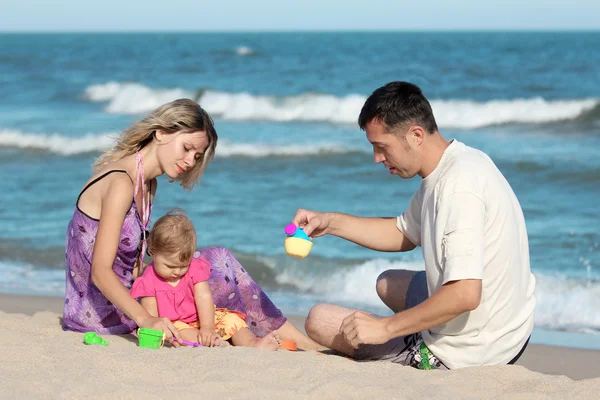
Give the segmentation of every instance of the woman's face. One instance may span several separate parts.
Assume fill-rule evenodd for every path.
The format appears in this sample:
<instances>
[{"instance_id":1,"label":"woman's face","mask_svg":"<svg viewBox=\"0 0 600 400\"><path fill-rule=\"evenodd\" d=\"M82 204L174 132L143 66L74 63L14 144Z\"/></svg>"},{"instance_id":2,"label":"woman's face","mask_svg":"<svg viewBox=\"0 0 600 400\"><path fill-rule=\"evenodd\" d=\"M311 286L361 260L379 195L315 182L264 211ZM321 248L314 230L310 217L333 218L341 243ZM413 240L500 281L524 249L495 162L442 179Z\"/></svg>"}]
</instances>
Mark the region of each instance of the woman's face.
<instances>
[{"instance_id":1,"label":"woman's face","mask_svg":"<svg viewBox=\"0 0 600 400\"><path fill-rule=\"evenodd\" d=\"M189 169L193 167L207 149L209 143L207 134L203 131L191 132L193 133L180 132L169 134L164 133L159 130L156 133L156 137L159 143L157 151L158 160L161 170L171 178L175 179Z\"/></svg>"}]
</instances>

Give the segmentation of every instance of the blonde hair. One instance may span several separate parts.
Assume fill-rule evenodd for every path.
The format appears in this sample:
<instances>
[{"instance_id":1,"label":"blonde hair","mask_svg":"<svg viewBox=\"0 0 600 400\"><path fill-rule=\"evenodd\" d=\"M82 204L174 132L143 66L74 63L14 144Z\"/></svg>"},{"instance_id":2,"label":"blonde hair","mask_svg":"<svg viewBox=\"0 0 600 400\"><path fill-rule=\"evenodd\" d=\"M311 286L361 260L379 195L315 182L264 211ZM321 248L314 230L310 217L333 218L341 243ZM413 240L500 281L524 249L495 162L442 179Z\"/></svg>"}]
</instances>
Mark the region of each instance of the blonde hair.
<instances>
[{"instance_id":1,"label":"blonde hair","mask_svg":"<svg viewBox=\"0 0 600 400\"><path fill-rule=\"evenodd\" d=\"M196 234L194 226L183 210L179 209L173 209L156 221L148 237L148 253L153 257L158 253L170 256L178 254L180 262L190 263L196 248Z\"/></svg>"},{"instance_id":2,"label":"blonde hair","mask_svg":"<svg viewBox=\"0 0 600 400\"><path fill-rule=\"evenodd\" d=\"M125 130L117 139L117 143L112 149L108 150L97 159L94 164L94 170L97 172L109 163L120 160L127 156L134 154L153 141L156 131L160 130L168 134L183 133L191 133L201 131L206 133L208 140L208 147L198 160L194 166L176 178L186 190L191 190L197 182L214 156L218 138L213 121L209 114L194 101L189 99L178 99L161 106L137 123Z\"/></svg>"}]
</instances>

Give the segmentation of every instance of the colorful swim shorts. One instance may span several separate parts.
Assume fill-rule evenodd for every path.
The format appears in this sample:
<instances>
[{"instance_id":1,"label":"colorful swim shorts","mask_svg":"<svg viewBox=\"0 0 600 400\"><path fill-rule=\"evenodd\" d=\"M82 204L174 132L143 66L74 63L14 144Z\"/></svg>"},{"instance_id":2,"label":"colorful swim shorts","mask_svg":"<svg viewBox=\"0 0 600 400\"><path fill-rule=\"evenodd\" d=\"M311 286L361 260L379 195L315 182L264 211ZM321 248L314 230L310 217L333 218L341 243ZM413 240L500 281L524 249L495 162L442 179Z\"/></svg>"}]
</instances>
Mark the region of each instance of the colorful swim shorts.
<instances>
[{"instance_id":1,"label":"colorful swim shorts","mask_svg":"<svg viewBox=\"0 0 600 400\"><path fill-rule=\"evenodd\" d=\"M215 317L214 321L215 325L215 332L224 340L228 340L240 330L244 328L249 328L245 321L246 315L242 313L222 308L215 308ZM179 331L192 328L199 329L200 327L199 321L190 322L174 321L173 324Z\"/></svg>"},{"instance_id":2,"label":"colorful swim shorts","mask_svg":"<svg viewBox=\"0 0 600 400\"><path fill-rule=\"evenodd\" d=\"M362 345L355 351L354 358L360 361L371 361L375 360L388 361L424 370L430 370L434 369L447 370L448 368L432 353L424 342L420 333L416 333L404 337L400 337L380 345Z\"/></svg>"}]
</instances>

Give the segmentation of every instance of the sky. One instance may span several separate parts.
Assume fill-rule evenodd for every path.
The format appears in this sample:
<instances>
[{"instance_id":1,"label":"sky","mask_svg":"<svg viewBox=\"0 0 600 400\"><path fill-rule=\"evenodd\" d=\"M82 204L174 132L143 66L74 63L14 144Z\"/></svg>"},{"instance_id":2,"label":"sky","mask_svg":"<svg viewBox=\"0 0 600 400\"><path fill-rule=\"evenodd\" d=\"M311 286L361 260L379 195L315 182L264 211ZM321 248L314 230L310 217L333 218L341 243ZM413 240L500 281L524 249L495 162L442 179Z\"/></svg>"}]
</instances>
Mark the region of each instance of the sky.
<instances>
[{"instance_id":1,"label":"sky","mask_svg":"<svg viewBox=\"0 0 600 400\"><path fill-rule=\"evenodd\" d=\"M409 0L286 0L162 0L0 0L0 31L8 32L139 31L290 31L421 30L600 30L600 0Z\"/></svg>"}]
</instances>

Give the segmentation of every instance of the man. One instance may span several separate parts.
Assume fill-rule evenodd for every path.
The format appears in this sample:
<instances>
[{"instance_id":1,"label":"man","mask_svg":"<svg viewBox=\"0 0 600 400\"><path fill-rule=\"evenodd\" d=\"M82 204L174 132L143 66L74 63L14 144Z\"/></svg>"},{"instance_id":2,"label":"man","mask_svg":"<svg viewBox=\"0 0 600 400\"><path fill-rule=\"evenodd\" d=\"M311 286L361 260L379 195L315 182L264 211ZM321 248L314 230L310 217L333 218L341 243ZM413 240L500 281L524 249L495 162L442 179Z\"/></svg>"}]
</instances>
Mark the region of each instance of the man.
<instances>
[{"instance_id":1,"label":"man","mask_svg":"<svg viewBox=\"0 0 600 400\"><path fill-rule=\"evenodd\" d=\"M359 123L373 147L375 162L384 164L390 173L406 179L419 175L422 180L406 211L396 218L367 218L335 213L323 213L300 209L292 221L312 237L331 234L377 251L409 251L421 246L425 264L425 272L392 270L381 273L375 289L382 300L396 315L384 318L331 304L319 304L312 308L306 322L306 331L312 339L323 345L362 360L388 360L423 369L453 369L472 366L506 364L515 362L526 346L533 327L535 279L530 270L527 233L522 209L509 184L488 156L455 140L448 142L438 130L430 104L417 86L406 82L392 82L378 89L366 100L359 117Z\"/></svg>"}]
</instances>

